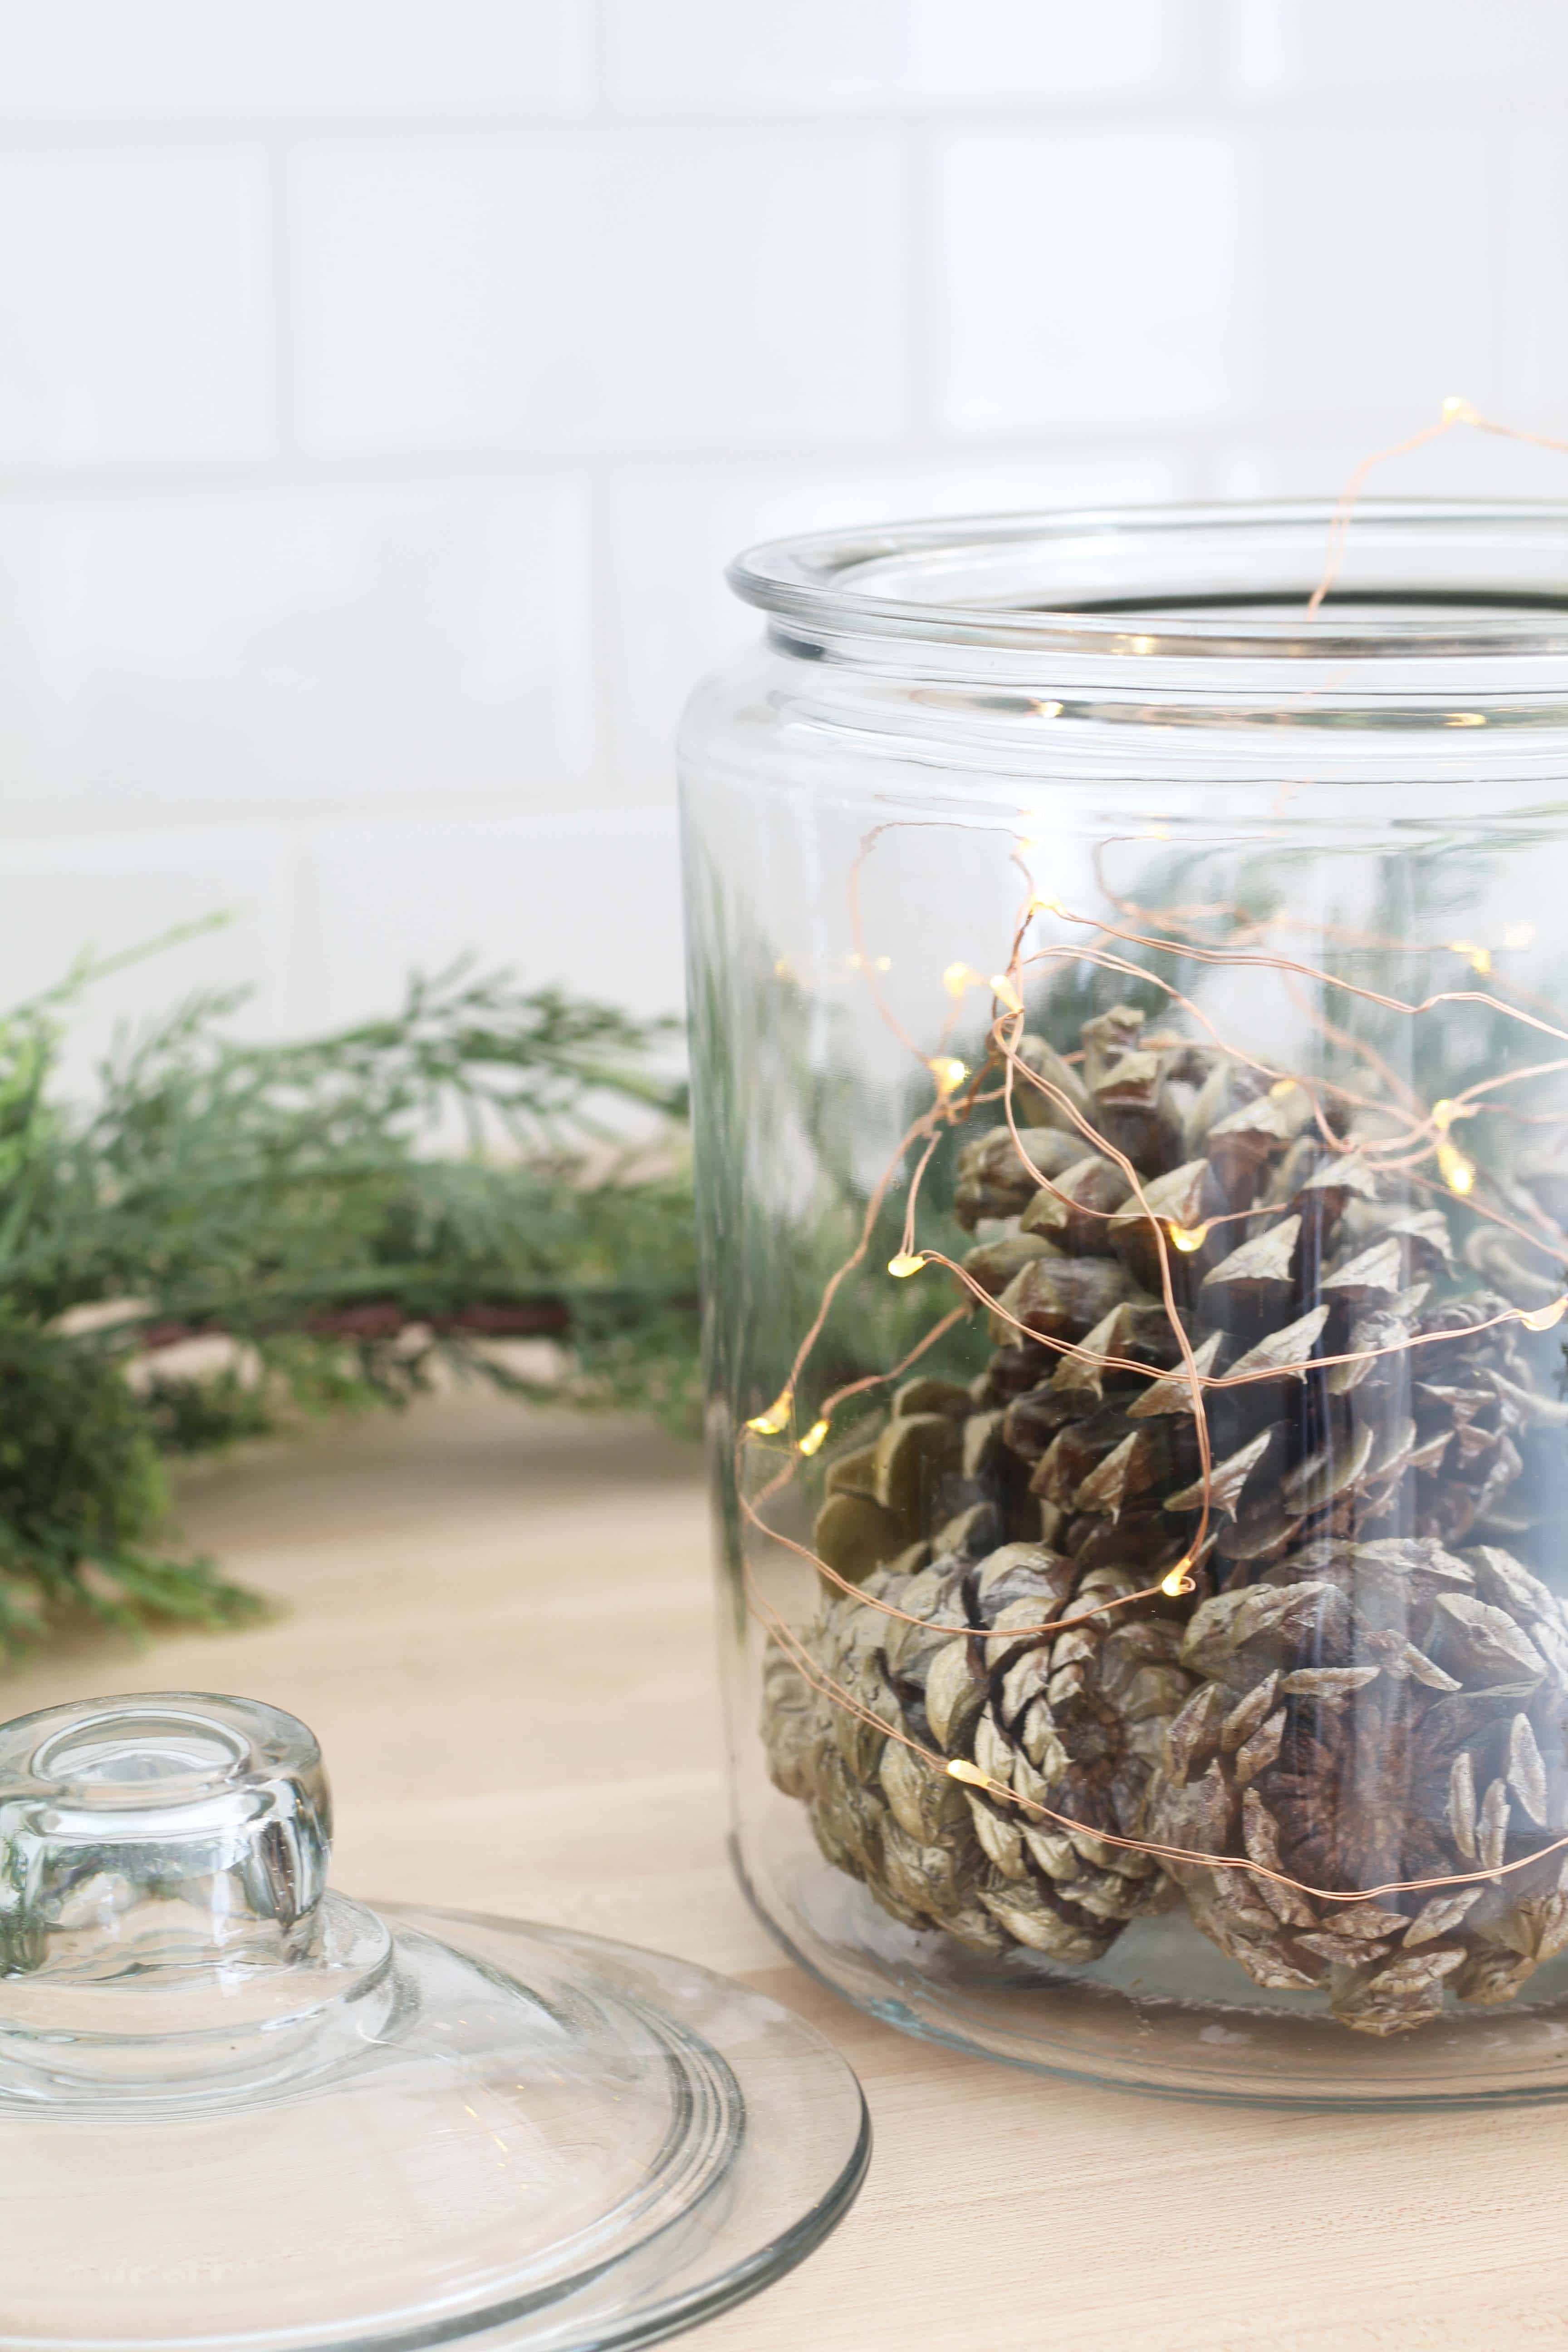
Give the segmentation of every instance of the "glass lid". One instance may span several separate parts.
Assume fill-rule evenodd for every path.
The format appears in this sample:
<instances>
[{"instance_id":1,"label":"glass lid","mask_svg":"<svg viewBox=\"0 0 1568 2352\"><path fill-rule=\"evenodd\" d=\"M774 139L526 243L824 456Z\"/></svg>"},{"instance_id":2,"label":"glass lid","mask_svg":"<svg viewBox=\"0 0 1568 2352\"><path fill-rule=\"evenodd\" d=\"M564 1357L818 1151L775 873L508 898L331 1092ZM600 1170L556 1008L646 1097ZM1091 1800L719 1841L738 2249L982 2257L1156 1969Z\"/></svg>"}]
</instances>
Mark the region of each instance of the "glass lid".
<instances>
[{"instance_id":1,"label":"glass lid","mask_svg":"<svg viewBox=\"0 0 1568 2352\"><path fill-rule=\"evenodd\" d=\"M561 1930L448 1914L369 1910L327 1889L331 1804L318 1746L302 1724L249 1700L178 1694L94 1701L20 1718L0 1731L0 2347L119 2348L413 2347L478 2337L487 2345L565 2347L643 2343L724 2307L797 2262L844 2214L863 2177L869 2140L858 2084L832 2049L776 2004L689 1965Z\"/></svg>"}]
</instances>

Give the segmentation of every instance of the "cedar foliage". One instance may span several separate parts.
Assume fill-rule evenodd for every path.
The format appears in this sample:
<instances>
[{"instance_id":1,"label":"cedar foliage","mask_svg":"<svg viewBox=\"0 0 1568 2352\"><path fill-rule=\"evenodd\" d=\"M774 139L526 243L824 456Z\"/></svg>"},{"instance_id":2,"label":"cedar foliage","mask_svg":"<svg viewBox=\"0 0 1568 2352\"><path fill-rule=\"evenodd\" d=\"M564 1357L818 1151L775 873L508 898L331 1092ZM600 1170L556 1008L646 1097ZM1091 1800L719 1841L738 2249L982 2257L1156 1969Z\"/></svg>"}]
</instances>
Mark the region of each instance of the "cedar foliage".
<instances>
[{"instance_id":1,"label":"cedar foliage","mask_svg":"<svg viewBox=\"0 0 1568 2352\"><path fill-rule=\"evenodd\" d=\"M257 1043L236 1032L245 992L199 993L112 1047L85 1103L62 1084L62 1052L89 989L127 960L82 959L58 986L0 1016L0 1649L37 1634L58 1612L84 1608L122 1625L157 1615L224 1622L257 1605L215 1566L160 1541L171 1502L167 1461L296 1424L305 1415L407 1402L447 1367L523 1397L647 1411L688 1432L697 1424L697 1299L683 1088L659 1073L668 1027L462 961L433 977L414 975L395 1013L300 1043ZM530 1333L561 1344L561 1377L542 1383L510 1364L496 1339ZM202 1374L159 1370L170 1341L209 1333L230 1342ZM629 1145L616 1104L639 1106L640 1141Z\"/></svg>"}]
</instances>

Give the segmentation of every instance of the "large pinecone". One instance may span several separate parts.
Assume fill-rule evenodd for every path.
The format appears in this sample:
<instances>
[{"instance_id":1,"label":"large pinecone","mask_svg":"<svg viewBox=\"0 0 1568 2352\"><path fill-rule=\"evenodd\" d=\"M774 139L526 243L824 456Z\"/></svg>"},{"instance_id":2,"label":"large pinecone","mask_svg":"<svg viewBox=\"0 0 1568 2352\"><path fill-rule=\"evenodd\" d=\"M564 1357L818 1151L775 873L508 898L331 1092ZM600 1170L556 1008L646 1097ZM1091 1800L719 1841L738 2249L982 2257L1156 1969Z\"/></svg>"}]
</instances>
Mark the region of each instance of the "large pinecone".
<instances>
[{"instance_id":1,"label":"large pinecone","mask_svg":"<svg viewBox=\"0 0 1568 2352\"><path fill-rule=\"evenodd\" d=\"M1487 1870L1521 1861L1568 1830L1568 1611L1505 1550L1481 1547L1458 1559L1431 1538L1311 1546L1252 1585L1207 1599L1190 1619L1180 1660L1202 1682L1173 1724L1151 1814L1154 1836L1177 1848L1248 1860L1314 1888L1341 1892ZM1173 1864L1198 1925L1262 1986L1324 1990L1345 2024L1384 2035L1421 2024L1441 2010L1446 1985L1474 2002L1509 2000L1541 1962L1568 1944L1568 1851L1499 1879L1350 1904L1327 1903L1246 1870Z\"/></svg>"},{"instance_id":2,"label":"large pinecone","mask_svg":"<svg viewBox=\"0 0 1568 2352\"><path fill-rule=\"evenodd\" d=\"M1142 1016L1123 1006L1084 1025L1082 1075L1031 1038L1025 1057L1136 1166L1151 1212L1192 1247L1166 1251L1178 1307L1203 1373L1268 1372L1268 1379L1208 1393L1215 1563L1247 1563L1250 1574L1321 1536L1516 1539L1522 1528L1509 1502L1528 1431L1563 1412L1534 1394L1514 1326L1478 1333L1508 1302L1457 1274L1443 1211L1389 1190L1347 1137L1325 1143L1301 1087L1264 1081L1220 1050L1175 1040L1143 1045ZM910 1569L948 1551L973 1558L1005 1538L1042 1541L1084 1564L1138 1568L1150 1580L1180 1559L1195 1529L1203 1490L1191 1396L1164 1303L1152 1225L1121 1170L1051 1103L1052 1124L1025 1130L1028 1157L1049 1181L1038 1187L1004 1126L972 1140L959 1155L958 1217L983 1234L965 1267L997 1300L992 1362L969 1388L925 1379L905 1385L880 1435L832 1465L816 1540L820 1556L854 1581L879 1564ZM1158 1383L1062 1354L1047 1339L1172 1373ZM1323 1358L1373 1350L1377 1360L1325 1368Z\"/></svg>"},{"instance_id":3,"label":"large pinecone","mask_svg":"<svg viewBox=\"0 0 1568 2352\"><path fill-rule=\"evenodd\" d=\"M1348 1137L1324 1142L1303 1089L1286 1081L1270 1089L1222 1054L1187 1045L1137 1049L1135 1017L1121 1011L1086 1026L1084 1067L1090 1118L1135 1162L1151 1209L1184 1240L1208 1229L1198 1249L1168 1251L1178 1307L1203 1373L1268 1372L1266 1380L1208 1392L1216 1574L1230 1561L1253 1574L1315 1538L1424 1535L1452 1545L1474 1532L1501 1539L1520 1532L1507 1498L1521 1472L1522 1433L1562 1411L1534 1395L1513 1325L1478 1332L1507 1302L1477 1287L1435 1305L1433 1283L1454 1286L1453 1245L1442 1211L1393 1195ZM979 1278L1031 1244L1036 1252L1007 1278L997 1303L1032 1332L1171 1371L1165 1381L1109 1372L1034 1344L998 1322L999 1347L974 1403L1001 1411L1004 1445L1031 1465L1030 1489L1047 1508L1041 1533L1072 1556L1162 1570L1194 1532L1202 1489L1190 1391L1162 1298L1152 1227L1114 1161L1091 1152L1053 1174L1062 1139L1046 1129L1030 1150L1057 1189L1034 1190L1005 1129L970 1148L959 1213L975 1217L1030 1199L973 1255ZM1128 1048L1108 1063L1094 1041L1109 1023ZM1325 1367L1323 1358L1387 1349L1373 1361Z\"/></svg>"},{"instance_id":4,"label":"large pinecone","mask_svg":"<svg viewBox=\"0 0 1568 2352\"><path fill-rule=\"evenodd\" d=\"M805 1800L826 1858L866 1883L883 1906L911 1926L942 1927L973 1948L997 1953L1022 1943L1066 1962L1099 1958L1129 1918L1172 1898L1169 1884L1149 1857L1106 1843L1110 1836L1140 1837L1166 1726L1193 1685L1174 1661L1183 1626L1167 1604L1103 1611L1136 1588L1132 1576L1105 1568L1089 1570L1038 1546L1010 1543L974 1565L947 1559L910 1572L874 1570L862 1592L890 1602L918 1622L891 1617L859 1596L829 1599L803 1640L816 1673L923 1750L963 1761L1072 1827L959 1781L837 1699L816 1689L778 1647L767 1658L763 1720L773 1779L788 1794ZM1053 1634L1011 1633L1063 1616L1074 1621Z\"/></svg>"}]
</instances>

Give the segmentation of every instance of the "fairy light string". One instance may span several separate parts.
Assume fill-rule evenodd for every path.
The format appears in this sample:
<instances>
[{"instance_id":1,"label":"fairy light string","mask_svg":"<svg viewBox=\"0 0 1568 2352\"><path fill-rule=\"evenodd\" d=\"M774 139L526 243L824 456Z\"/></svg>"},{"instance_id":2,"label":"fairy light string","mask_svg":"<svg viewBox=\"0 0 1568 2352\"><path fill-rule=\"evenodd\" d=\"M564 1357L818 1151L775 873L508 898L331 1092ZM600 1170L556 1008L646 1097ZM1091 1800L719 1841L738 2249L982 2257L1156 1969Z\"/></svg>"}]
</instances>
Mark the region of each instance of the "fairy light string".
<instances>
[{"instance_id":1,"label":"fairy light string","mask_svg":"<svg viewBox=\"0 0 1568 2352\"><path fill-rule=\"evenodd\" d=\"M1036 1331L1004 1307L961 1264L938 1249L911 1247L917 1218L920 1181L942 1129L932 1124L955 1120L949 1095L941 1093L932 1107L909 1128L870 1196L857 1247L828 1280L818 1312L795 1359L789 1383L773 1407L745 1424L738 1451L737 1475L743 1513L760 1534L809 1563L828 1583L863 1606L910 1623L922 1622L847 1580L814 1551L766 1521L760 1507L783 1491L795 1476L801 1457L814 1456L828 1435L834 1413L847 1398L894 1380L970 1311L961 1307L936 1327L910 1356L886 1375L869 1375L826 1399L806 1438L796 1442L781 1472L753 1501L746 1496L743 1461L747 1433L762 1437L783 1434L793 1412L795 1392L839 1286L865 1260L875 1222L896 1175L915 1141L924 1139L904 1215L904 1245L887 1265L890 1276L909 1279L931 1265L942 1267L969 1295L974 1303L1025 1340L1091 1367L1152 1381L1163 1376L1146 1364ZM1011 1089L1018 1082L1040 1091L1079 1130L1088 1146L1113 1158L1124 1171L1149 1222L1162 1266L1163 1302L1180 1349L1184 1341L1184 1369L1193 1394L1195 1429L1201 1452L1203 1504L1198 1535L1160 1582L1104 1602L1097 1615L1162 1597L1178 1597L1191 1590L1190 1571L1201 1563L1207 1538L1212 1467L1205 1396L1210 1390L1229 1389L1292 1377L1291 1368L1265 1367L1223 1374L1199 1372L1175 1307L1165 1248L1169 1223L1151 1208L1132 1164L1083 1117L1068 1097L1034 1071L1019 1054L1025 1017L1005 1011L991 1025L987 1046L1005 1070L1002 1087L974 1096L975 1101L1004 1099L1016 1149L1031 1176L1059 1199L1067 1197L1029 1160L1012 1108ZM1324 1370L1452 1343L1451 1333L1411 1334L1382 1347L1312 1357L1313 1369ZM1568 1308L1568 1296L1541 1309L1509 1308L1469 1328L1470 1338L1514 1322L1533 1332L1550 1328ZM1181 991L1118 955L1104 956L1076 945L1060 953L1099 964L1119 976L1152 980L1185 1010L1200 1012ZM1015 1638L1037 1638L1083 1621L1069 1613L1012 1630ZM1471 1200L1470 1210L1539 1248L1546 1247L1502 1213ZM1217 1049L1266 1074L1268 1068L1228 1042L1205 1019ZM1376 996L1313 966L1299 968L1323 984ZM1413 1015L1430 1009L1439 998L1415 1003L1378 997L1375 1001ZM1322 1091L1356 1104L1384 1108L1325 1082ZM1140 934L1142 942L1182 951L1181 943ZM889 1023L912 1054L927 1061L900 1024ZM1336 1151L1347 1150L1324 1121L1324 1139ZM868 835L860 854L868 855L885 826ZM1089 1210L1075 1202L1078 1213L1107 1218L1118 1212ZM1304 1082L1281 1072L1273 1083L1306 1086ZM1062 909L1063 919L1089 923L1089 918L1069 916ZM1534 1069L1511 1075L1521 1079L1540 1073ZM1494 1088L1510 1081L1500 1077L1486 1083ZM1358 1147L1371 1159L1376 1145ZM1051 950L1029 961L1051 960ZM1435 1134L1436 1123L1429 1114L1426 1124ZM1021 966L1015 940L1014 968ZM874 968L863 954L861 969ZM1268 961L1247 956L1249 965Z\"/></svg>"},{"instance_id":2,"label":"fairy light string","mask_svg":"<svg viewBox=\"0 0 1568 2352\"><path fill-rule=\"evenodd\" d=\"M928 1622L845 1576L766 1515L832 1436L843 1407L895 1381L978 1309L1022 1339L1099 1372L1186 1382L1200 1458L1197 1523L1179 1559L1152 1585L1006 1632L1009 1642L1039 1640L1066 1627L1105 1631L1117 1611L1188 1595L1211 1547L1214 1465L1206 1400L1211 1392L1294 1376L1296 1366L1215 1373L1201 1370L1176 1302L1171 1256L1194 1254L1221 1225L1285 1214L1288 1203L1217 1213L1189 1228L1154 1211L1132 1160L1022 1055L1030 978L1074 962L1155 987L1222 1052L1279 1092L1303 1092L1321 1147L1463 1205L1468 1213L1553 1261L1561 1281L1568 1239L1532 1199L1522 1203L1542 1229L1534 1234L1494 1201L1486 1170L1453 1139L1455 1125L1490 1115L1555 1123L1496 1098L1510 1089L1568 1071L1568 1055L1486 1077L1427 1107L1373 1045L1334 1024L1310 998L1341 996L1415 1023L1444 1007L1473 1004L1566 1046L1568 1028L1500 991L1496 948L1458 937L1436 943L1492 986L1444 988L1410 999L1370 987L1296 956L1268 950L1275 934L1310 928L1286 914L1250 915L1222 904L1152 911L1110 888L1103 862L1114 841L1097 845L1092 868L1114 919L1078 912L1038 890L1026 861L1035 839L1018 835L1009 852L1026 886L1005 963L988 976L956 960L940 974L951 1005L935 1047L924 1051L897 1016L882 982L891 962L867 946L860 876L885 834L942 824L942 819L885 822L868 833L851 866L847 890L854 950L849 961L885 1026L929 1077L932 1101L909 1127L868 1198L855 1246L829 1276L779 1396L738 1432L734 1466L741 1512L755 1534L808 1564L829 1588L890 1620L919 1626ZM1016 1106L1031 1097L1121 1171L1153 1240L1162 1301L1180 1360L1176 1373L1038 1332L1014 1315L957 1261L917 1238L921 1190L937 1148L984 1103L998 1102L1016 1155L1030 1180L1062 1202L1069 1198L1030 1158ZM822 1398L807 1428L791 1441L798 1396L841 1285L865 1263L888 1196L912 1154L900 1245L885 1265L888 1277L903 1282L939 1266L965 1294L889 1371L864 1375ZM1274 975L1323 1041L1359 1060L1385 1090L1376 1095L1272 1067L1224 1037L1192 997L1135 959L1141 950L1213 971ZM1082 1824L995 1780L964 1758L947 1758L868 1708L823 1668L761 1590L750 1558L742 1557L747 1605L814 1690L959 1783L1071 1832ZM1097 1831L1100 1843L1163 1862L1240 1872L1327 1904L1348 1904L1501 1880L1568 1849L1567 1834L1510 1864L1347 1890L1319 1886L1258 1862ZM1351 520L1370 472L1462 426L1568 454L1568 443L1497 425L1455 398L1430 426L1358 466L1334 511L1323 572L1306 609L1315 618L1342 569ZM1439 1330L1310 1359L1314 1371L1366 1363L1454 1341ZM1567 1291L1533 1308L1511 1306L1467 1328L1467 1339L1511 1324L1542 1335L1568 1316ZM993 1000L982 1060L973 1069L950 1047L967 997L982 988ZM1314 935L1358 950L1430 954L1429 944L1315 923ZM1388 1132L1344 1139L1328 1118L1328 1106L1375 1113ZM752 1494L748 1459L782 1441L773 1474ZM1027 947L1032 927L1043 916L1084 937ZM1533 928L1506 925L1501 950L1527 948ZM1075 1215L1106 1220L1128 1213L1070 1202ZM1138 840L1169 837L1163 826L1144 828ZM1225 923L1228 940L1202 936Z\"/></svg>"}]
</instances>

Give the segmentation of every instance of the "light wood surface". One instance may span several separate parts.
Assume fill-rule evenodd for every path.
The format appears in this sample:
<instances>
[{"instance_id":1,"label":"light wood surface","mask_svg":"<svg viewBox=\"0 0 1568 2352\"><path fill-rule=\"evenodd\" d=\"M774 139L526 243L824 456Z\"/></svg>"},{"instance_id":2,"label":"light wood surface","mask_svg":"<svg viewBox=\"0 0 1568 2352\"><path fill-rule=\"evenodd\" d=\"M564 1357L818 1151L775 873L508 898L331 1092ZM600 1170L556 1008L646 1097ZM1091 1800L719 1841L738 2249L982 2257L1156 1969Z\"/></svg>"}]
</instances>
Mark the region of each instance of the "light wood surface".
<instances>
[{"instance_id":1,"label":"light wood surface","mask_svg":"<svg viewBox=\"0 0 1568 2352\"><path fill-rule=\"evenodd\" d=\"M1568 2344L1568 2107L1400 2118L1229 2112L1046 2081L908 2040L825 1994L784 1960L742 1902L726 1868L705 1503L695 1457L646 1430L458 1397L205 1471L184 1492L186 1533L281 1605L274 1621L232 1635L167 1635L142 1648L90 1635L6 1680L7 1712L118 1688L203 1687L263 1696L302 1716L321 1734L337 1789L337 1882L353 1892L558 1919L688 1956L759 1986L816 2021L858 2069L873 2110L878 2142L868 2188L836 2237L794 2276L694 2337L709 2352L1252 2352L1255 2347L1374 2352Z\"/></svg>"}]
</instances>

